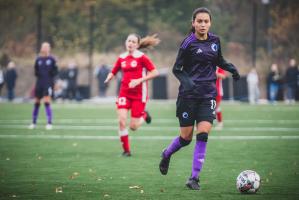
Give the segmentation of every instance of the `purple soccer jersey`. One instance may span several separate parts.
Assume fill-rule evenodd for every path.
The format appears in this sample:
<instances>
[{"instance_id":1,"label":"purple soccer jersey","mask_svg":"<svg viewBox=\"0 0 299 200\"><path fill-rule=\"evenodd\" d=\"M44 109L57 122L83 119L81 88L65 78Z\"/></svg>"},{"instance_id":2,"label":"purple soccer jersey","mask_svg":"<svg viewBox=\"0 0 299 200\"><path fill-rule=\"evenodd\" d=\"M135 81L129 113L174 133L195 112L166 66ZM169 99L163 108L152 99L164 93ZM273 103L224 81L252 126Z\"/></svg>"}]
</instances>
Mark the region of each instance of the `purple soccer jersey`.
<instances>
[{"instance_id":1,"label":"purple soccer jersey","mask_svg":"<svg viewBox=\"0 0 299 200\"><path fill-rule=\"evenodd\" d=\"M216 92L216 87L215 83L216 79L216 68L219 63L219 57L221 56L220 41L218 37L212 33L208 33L208 40L198 40L194 34L195 33L190 33L184 40L181 45L179 51L173 71L177 78L180 80L181 84L179 88L179 92L178 96L185 98L215 98L217 93Z\"/></svg>"},{"instance_id":2,"label":"purple soccer jersey","mask_svg":"<svg viewBox=\"0 0 299 200\"><path fill-rule=\"evenodd\" d=\"M53 56L49 56L45 57L38 57L35 62L35 74L37 78L36 86L39 87L43 87L45 88L53 86L54 82L54 78L57 73L57 70L56 61Z\"/></svg>"}]
</instances>

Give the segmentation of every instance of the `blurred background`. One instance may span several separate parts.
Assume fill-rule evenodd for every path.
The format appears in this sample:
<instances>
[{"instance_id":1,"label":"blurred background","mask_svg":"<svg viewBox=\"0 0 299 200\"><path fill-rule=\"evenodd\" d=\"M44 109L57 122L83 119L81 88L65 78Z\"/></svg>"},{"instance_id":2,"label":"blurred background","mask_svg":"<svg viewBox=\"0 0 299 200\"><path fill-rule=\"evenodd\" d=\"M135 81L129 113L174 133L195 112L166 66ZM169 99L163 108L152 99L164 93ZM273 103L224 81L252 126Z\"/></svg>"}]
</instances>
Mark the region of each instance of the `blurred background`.
<instances>
[{"instance_id":1,"label":"blurred background","mask_svg":"<svg viewBox=\"0 0 299 200\"><path fill-rule=\"evenodd\" d=\"M291 59L299 60L299 42L298 38L299 22L299 3L295 0L156 0L55 0L48 1L38 0L0 0L0 59L1 71L4 80L9 67L9 63L13 62L16 71L15 98L23 101L31 98L35 81L33 65L42 42L47 41L52 45L52 53L57 58L59 70L56 89L56 98L81 100L86 98L113 97L117 94L118 80L114 81L105 88L101 83L101 78L111 69L119 54L124 51L124 43L128 33L139 33L142 37L156 33L162 41L158 46L146 52L154 62L160 72L161 76L150 82L150 96L154 99L172 99L176 98L179 83L172 74L171 70L174 63L179 45L190 29L192 12L195 8L204 6L210 9L212 13L212 32L220 36L224 57L238 68L242 76L238 84L234 83L230 77L224 80L224 99L248 101L248 87L247 74L255 67L258 77L259 99L267 100L269 96L269 84L268 77L271 65L276 62L280 74L277 100L284 100L285 92L285 74ZM6 82L0 78L1 89L0 94L4 102L7 98ZM75 93L67 92L72 80L74 84ZM298 74L296 90L298 100ZM101 70L104 64L108 70Z\"/></svg>"}]
</instances>

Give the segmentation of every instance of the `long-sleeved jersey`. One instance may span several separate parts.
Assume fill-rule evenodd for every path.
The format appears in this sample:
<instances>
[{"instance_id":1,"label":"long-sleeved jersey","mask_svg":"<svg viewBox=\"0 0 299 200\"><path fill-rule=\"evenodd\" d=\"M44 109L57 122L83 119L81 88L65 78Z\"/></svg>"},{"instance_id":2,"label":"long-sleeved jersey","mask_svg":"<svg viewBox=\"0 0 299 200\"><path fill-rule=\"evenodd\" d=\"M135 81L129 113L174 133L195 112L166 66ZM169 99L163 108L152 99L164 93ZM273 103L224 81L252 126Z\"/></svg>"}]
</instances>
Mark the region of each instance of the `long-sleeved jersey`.
<instances>
[{"instance_id":1,"label":"long-sleeved jersey","mask_svg":"<svg viewBox=\"0 0 299 200\"><path fill-rule=\"evenodd\" d=\"M174 75L178 78L181 84L179 88L179 92L178 96L185 98L194 98L198 99L205 98L215 98L217 93L215 84L216 78L216 65L223 69L232 73L237 72L236 68L230 63L227 63L224 59L221 52L220 39L215 35L209 32L207 40L198 40L194 33L190 33L183 41L181 45L174 65L173 70Z\"/></svg>"},{"instance_id":2,"label":"long-sleeved jersey","mask_svg":"<svg viewBox=\"0 0 299 200\"><path fill-rule=\"evenodd\" d=\"M143 77L146 76L146 72L154 70L155 68L154 64L152 62L143 52L137 50L132 54L128 54L130 53L126 52L120 55L115 64L114 67L111 72L115 75L119 70L122 70L123 75L121 83L120 91L119 96L123 96L134 99L139 99L143 101L144 102L146 101L148 97L147 88L147 82L143 82L135 87L136 88L129 88L129 84L132 79L138 79Z\"/></svg>"},{"instance_id":3,"label":"long-sleeved jersey","mask_svg":"<svg viewBox=\"0 0 299 200\"><path fill-rule=\"evenodd\" d=\"M35 67L35 75L37 78L36 85L40 87L49 88L47 87L52 87L54 83L54 78L58 72L58 67L57 69L56 60L55 61L54 57L50 56L44 57L40 56L36 58L34 69Z\"/></svg>"}]
</instances>

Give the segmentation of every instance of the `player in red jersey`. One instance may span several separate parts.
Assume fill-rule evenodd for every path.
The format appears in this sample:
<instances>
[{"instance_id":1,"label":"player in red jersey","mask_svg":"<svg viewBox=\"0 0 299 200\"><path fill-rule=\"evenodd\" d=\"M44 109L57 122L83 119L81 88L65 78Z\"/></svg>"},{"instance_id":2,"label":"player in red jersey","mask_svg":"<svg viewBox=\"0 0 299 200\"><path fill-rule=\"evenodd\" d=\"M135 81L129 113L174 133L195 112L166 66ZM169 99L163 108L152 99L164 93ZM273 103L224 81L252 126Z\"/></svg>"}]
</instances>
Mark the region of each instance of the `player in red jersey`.
<instances>
[{"instance_id":1,"label":"player in red jersey","mask_svg":"<svg viewBox=\"0 0 299 200\"><path fill-rule=\"evenodd\" d=\"M112 70L108 75L105 81L107 83L121 70L123 74L121 85L117 101L119 128L119 134L123 149L123 156L131 156L128 132L126 121L129 110L131 110L131 120L129 125L130 129L134 131L138 129L145 120L147 124L151 122L151 118L149 114L145 109L146 103L148 99L148 95L147 90L148 90L147 81L158 76L158 71L150 59L142 52L137 49L145 48L157 45L160 41L155 35L142 38L136 34L130 34L127 38L125 44L127 51L121 54L118 58Z\"/></svg>"},{"instance_id":2,"label":"player in red jersey","mask_svg":"<svg viewBox=\"0 0 299 200\"><path fill-rule=\"evenodd\" d=\"M215 128L217 130L222 130L223 126L222 116L222 112L221 109L220 104L222 100L223 94L222 80L226 78L226 75L224 70L218 67L217 66L216 74L217 78L216 83L217 94L216 99L216 114L217 124Z\"/></svg>"}]
</instances>

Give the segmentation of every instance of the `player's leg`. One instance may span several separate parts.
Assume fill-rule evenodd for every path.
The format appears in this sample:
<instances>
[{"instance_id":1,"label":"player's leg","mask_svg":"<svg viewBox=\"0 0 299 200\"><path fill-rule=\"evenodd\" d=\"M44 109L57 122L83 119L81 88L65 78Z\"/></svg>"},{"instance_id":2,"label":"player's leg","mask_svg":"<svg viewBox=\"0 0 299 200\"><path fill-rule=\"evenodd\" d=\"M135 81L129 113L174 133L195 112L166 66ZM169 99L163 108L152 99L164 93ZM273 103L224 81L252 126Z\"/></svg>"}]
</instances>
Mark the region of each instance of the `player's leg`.
<instances>
[{"instance_id":1,"label":"player's leg","mask_svg":"<svg viewBox=\"0 0 299 200\"><path fill-rule=\"evenodd\" d=\"M32 113L32 122L29 126L28 128L31 129L35 129L36 127L37 120L39 112L40 104L40 99L37 97L36 96L34 103L35 101Z\"/></svg>"},{"instance_id":2,"label":"player's leg","mask_svg":"<svg viewBox=\"0 0 299 200\"><path fill-rule=\"evenodd\" d=\"M128 111L131 107L131 103L130 99L125 98L127 97L120 96L117 101L117 109L119 127L119 131L118 131L121 143L122 143L123 153L122 155L125 156L131 156L130 146L129 139L128 130L126 126Z\"/></svg>"},{"instance_id":3,"label":"player's leg","mask_svg":"<svg viewBox=\"0 0 299 200\"><path fill-rule=\"evenodd\" d=\"M122 155L125 156L131 156L130 145L129 139L128 130L126 127L126 123L127 119L128 111L127 109L118 109L118 113L119 129L119 134L120 140L122 144L123 151Z\"/></svg>"},{"instance_id":4,"label":"player's leg","mask_svg":"<svg viewBox=\"0 0 299 200\"><path fill-rule=\"evenodd\" d=\"M145 121L144 117L145 113L144 108L145 110L146 103L139 100L132 100L131 113L130 128L132 131L136 131L143 123Z\"/></svg>"},{"instance_id":5,"label":"player's leg","mask_svg":"<svg viewBox=\"0 0 299 200\"><path fill-rule=\"evenodd\" d=\"M170 159L172 155L183 147L189 145L192 140L194 122L195 122L193 111L195 105L194 102L181 99L177 99L177 112L176 114L179 120L180 126L180 136L176 137L162 153L162 158L160 162L159 167L161 174L166 175L168 171Z\"/></svg>"},{"instance_id":6,"label":"player's leg","mask_svg":"<svg viewBox=\"0 0 299 200\"><path fill-rule=\"evenodd\" d=\"M217 97L216 95L216 114L217 124L215 128L217 130L221 130L223 128L223 124L222 111L220 106L222 99L222 97L218 95Z\"/></svg>"},{"instance_id":7,"label":"player's leg","mask_svg":"<svg viewBox=\"0 0 299 200\"><path fill-rule=\"evenodd\" d=\"M53 92L52 87L48 87L47 90L44 91L44 102L45 110L47 118L47 123L46 128L47 130L51 130L52 128L52 115L53 117L52 113L51 102L52 90Z\"/></svg>"},{"instance_id":8,"label":"player's leg","mask_svg":"<svg viewBox=\"0 0 299 200\"><path fill-rule=\"evenodd\" d=\"M33 110L32 113L32 122L29 126L28 128L31 129L35 129L36 127L36 125L38 117L40 105L40 101L43 95L42 92L42 88L41 88L37 86L35 86L34 93L35 97Z\"/></svg>"},{"instance_id":9,"label":"player's leg","mask_svg":"<svg viewBox=\"0 0 299 200\"><path fill-rule=\"evenodd\" d=\"M200 103L199 108L197 112L198 113L197 118L197 123L196 127L197 127L196 141L193 155L192 172L190 177L187 181L186 186L191 189L194 190L198 190L200 189L199 182L199 175L202 169L205 160L207 144L208 139L208 135L212 127L213 121L215 119L215 115L214 113L216 104L215 100L205 100Z\"/></svg>"}]
</instances>

